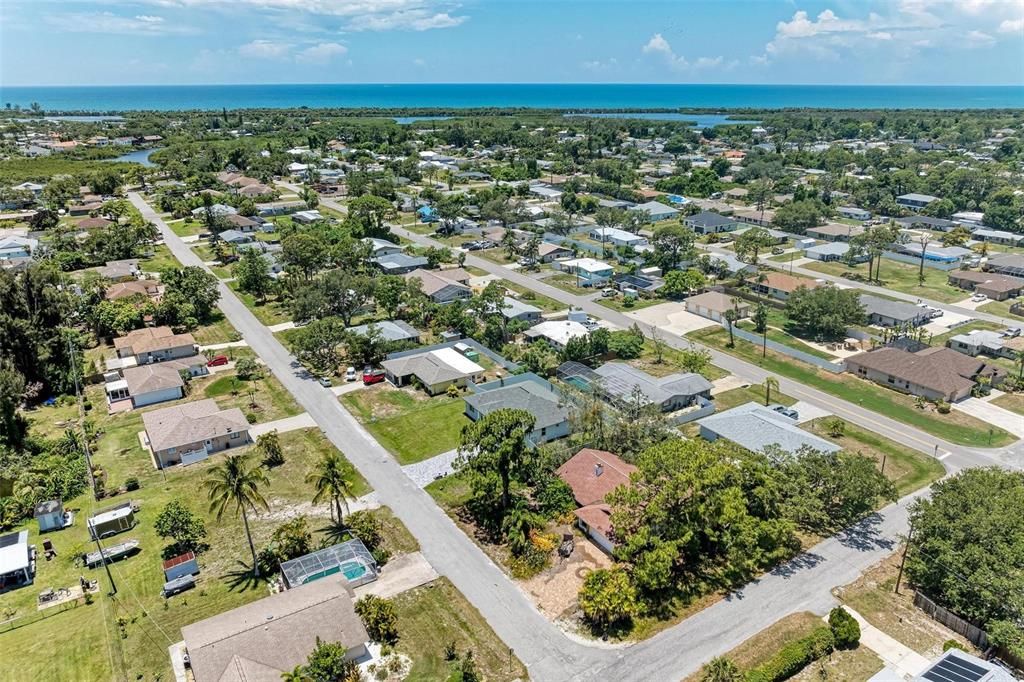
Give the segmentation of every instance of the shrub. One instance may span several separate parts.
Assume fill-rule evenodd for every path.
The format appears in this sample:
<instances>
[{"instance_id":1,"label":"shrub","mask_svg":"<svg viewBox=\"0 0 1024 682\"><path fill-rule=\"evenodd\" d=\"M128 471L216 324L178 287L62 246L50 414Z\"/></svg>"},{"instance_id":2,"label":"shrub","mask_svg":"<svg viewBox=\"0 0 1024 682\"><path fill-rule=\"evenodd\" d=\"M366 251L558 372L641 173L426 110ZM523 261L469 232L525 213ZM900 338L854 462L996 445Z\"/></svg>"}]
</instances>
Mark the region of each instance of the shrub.
<instances>
[{"instance_id":1,"label":"shrub","mask_svg":"<svg viewBox=\"0 0 1024 682\"><path fill-rule=\"evenodd\" d=\"M394 605L390 600L373 595L368 595L356 601L355 610L362 620L371 639L377 642L393 645L398 642L397 615Z\"/></svg>"},{"instance_id":2,"label":"shrub","mask_svg":"<svg viewBox=\"0 0 1024 682\"><path fill-rule=\"evenodd\" d=\"M861 632L859 625L854 617L841 607L836 607L831 610L828 621L835 640L835 647L839 649L850 649L854 648L858 645Z\"/></svg>"},{"instance_id":3,"label":"shrub","mask_svg":"<svg viewBox=\"0 0 1024 682\"><path fill-rule=\"evenodd\" d=\"M948 402L939 400L936 405L937 412L941 414L949 414L951 410L951 406Z\"/></svg>"},{"instance_id":4,"label":"shrub","mask_svg":"<svg viewBox=\"0 0 1024 682\"><path fill-rule=\"evenodd\" d=\"M760 666L748 672L746 676L747 682L779 682L793 676L814 661L831 652L835 646L835 639L831 629L823 626L817 629L806 637L786 645L770 659Z\"/></svg>"},{"instance_id":5,"label":"shrub","mask_svg":"<svg viewBox=\"0 0 1024 682\"><path fill-rule=\"evenodd\" d=\"M824 426L828 435L834 438L840 438L845 434L846 422L838 417L830 417L824 421Z\"/></svg>"},{"instance_id":6,"label":"shrub","mask_svg":"<svg viewBox=\"0 0 1024 682\"><path fill-rule=\"evenodd\" d=\"M578 596L579 605L586 619L598 627L603 628L621 621L628 621L640 611L635 587L631 582L628 575L621 569L600 569L587 574Z\"/></svg>"},{"instance_id":7,"label":"shrub","mask_svg":"<svg viewBox=\"0 0 1024 682\"><path fill-rule=\"evenodd\" d=\"M128 477L125 482L125 490L130 491L138 490L140 487L140 483L138 477Z\"/></svg>"},{"instance_id":8,"label":"shrub","mask_svg":"<svg viewBox=\"0 0 1024 682\"><path fill-rule=\"evenodd\" d=\"M257 417L254 413L250 412L245 415L246 419L249 424L254 424L256 423L258 418Z\"/></svg>"},{"instance_id":9,"label":"shrub","mask_svg":"<svg viewBox=\"0 0 1024 682\"><path fill-rule=\"evenodd\" d=\"M964 648L957 640L953 639L949 639L944 642L943 647L943 652L953 649L964 650Z\"/></svg>"}]
</instances>

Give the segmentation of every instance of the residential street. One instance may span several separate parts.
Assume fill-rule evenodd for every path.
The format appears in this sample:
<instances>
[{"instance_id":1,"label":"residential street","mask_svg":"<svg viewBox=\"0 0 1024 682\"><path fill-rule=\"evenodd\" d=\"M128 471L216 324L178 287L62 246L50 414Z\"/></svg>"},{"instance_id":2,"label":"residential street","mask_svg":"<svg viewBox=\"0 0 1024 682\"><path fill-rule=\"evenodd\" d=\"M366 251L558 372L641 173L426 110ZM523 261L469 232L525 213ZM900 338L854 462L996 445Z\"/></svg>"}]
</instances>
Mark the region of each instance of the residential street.
<instances>
[{"instance_id":1,"label":"residential street","mask_svg":"<svg viewBox=\"0 0 1024 682\"><path fill-rule=\"evenodd\" d=\"M830 588L854 580L862 571L893 551L898 534L906 529L905 501L887 508L850 531L826 541L735 594L653 638L635 646L611 648L570 639L536 610L530 600L447 516L417 484L408 478L390 454L342 407L330 390L320 386L226 286L222 283L220 308L238 331L327 436L358 469L374 489L381 503L390 507L419 541L423 555L440 574L446 576L483 615L498 635L529 668L531 679L545 681L578 680L672 680L684 677L712 657L725 652L787 614L808 609L821 614L834 603ZM936 448L953 453L943 463L954 468L998 463L1015 467L1020 460L1015 449L979 451L952 446L899 423L791 381L779 379L783 391L929 454ZM625 327L633 322L629 318L575 295L471 255L466 262L568 304L578 305L593 315ZM172 253L185 265L207 267L135 192L128 196L145 218L157 225ZM761 381L768 372L713 350L714 363L750 381ZM395 232L426 245L432 240L395 228ZM685 345L689 342L677 337L667 339L673 345ZM325 206L341 210L336 202L323 200Z\"/></svg>"}]
</instances>

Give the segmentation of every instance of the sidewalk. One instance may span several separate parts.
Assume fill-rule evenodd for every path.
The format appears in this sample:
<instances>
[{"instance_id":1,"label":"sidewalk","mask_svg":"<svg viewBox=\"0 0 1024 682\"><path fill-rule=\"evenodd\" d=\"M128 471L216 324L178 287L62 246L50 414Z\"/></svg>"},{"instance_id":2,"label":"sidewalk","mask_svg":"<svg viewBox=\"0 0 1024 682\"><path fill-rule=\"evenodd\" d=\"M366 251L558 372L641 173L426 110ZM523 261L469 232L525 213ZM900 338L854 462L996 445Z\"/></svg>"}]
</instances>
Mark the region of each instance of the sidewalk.
<instances>
[{"instance_id":1,"label":"sidewalk","mask_svg":"<svg viewBox=\"0 0 1024 682\"><path fill-rule=\"evenodd\" d=\"M842 608L855 618L860 626L861 632L860 643L872 651L886 663L887 667L896 671L904 680L912 680L926 669L931 664L929 660L867 622L859 613L844 604Z\"/></svg>"}]
</instances>

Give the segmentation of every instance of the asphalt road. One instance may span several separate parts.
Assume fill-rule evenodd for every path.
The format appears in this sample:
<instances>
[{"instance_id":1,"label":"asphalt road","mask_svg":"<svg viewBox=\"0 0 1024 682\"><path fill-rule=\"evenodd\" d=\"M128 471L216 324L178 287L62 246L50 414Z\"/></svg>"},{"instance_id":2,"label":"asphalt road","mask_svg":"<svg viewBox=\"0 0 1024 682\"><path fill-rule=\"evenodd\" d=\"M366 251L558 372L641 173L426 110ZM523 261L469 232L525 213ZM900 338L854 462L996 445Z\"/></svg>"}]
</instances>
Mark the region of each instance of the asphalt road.
<instances>
[{"instance_id":1,"label":"asphalt road","mask_svg":"<svg viewBox=\"0 0 1024 682\"><path fill-rule=\"evenodd\" d=\"M862 571L894 551L897 536L906 529L906 500L887 507L849 531L829 539L694 616L637 645L612 647L569 637L537 611L527 596L437 507L433 500L403 473L400 466L340 404L334 394L319 385L225 285L221 284L221 310L273 373L373 487L382 504L388 505L419 541L423 554L438 572L448 578L482 614L498 635L528 667L531 679L543 681L619 679L624 682L679 679L698 669L704 662L735 647L750 636L790 613L805 610L823 613L835 603L830 588L853 581ZM577 304L617 324L630 324L632 320L578 297L473 256L468 262L565 302ZM197 256L135 192L128 197L147 219L157 225L169 249L183 264L206 268ZM861 409L839 405L860 423L891 436L907 433L907 428ZM763 370L716 352L714 362L752 382L763 379ZM794 397L814 402L841 413L827 403L835 400L785 380L780 388ZM991 462L990 457L957 448L945 463L956 461L961 467ZM934 441L921 434L914 447L931 449Z\"/></svg>"}]
</instances>

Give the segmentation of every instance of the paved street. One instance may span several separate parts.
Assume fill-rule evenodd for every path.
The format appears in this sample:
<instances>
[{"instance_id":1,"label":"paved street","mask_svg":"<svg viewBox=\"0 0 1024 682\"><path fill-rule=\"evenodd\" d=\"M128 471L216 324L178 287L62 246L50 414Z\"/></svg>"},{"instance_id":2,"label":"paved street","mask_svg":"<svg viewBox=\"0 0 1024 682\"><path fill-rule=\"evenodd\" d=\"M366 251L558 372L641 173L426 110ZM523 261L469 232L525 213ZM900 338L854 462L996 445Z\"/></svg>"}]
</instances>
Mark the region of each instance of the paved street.
<instances>
[{"instance_id":1,"label":"paved street","mask_svg":"<svg viewBox=\"0 0 1024 682\"><path fill-rule=\"evenodd\" d=\"M522 591L435 505L432 499L405 475L395 460L342 408L331 391L320 386L226 286L222 285L220 309L327 436L359 470L374 489L381 503L389 506L419 541L423 554L439 573L448 577L528 667L533 680L670 680L684 677L712 657L725 652L787 614L808 609L823 614L834 602L830 588L853 581L865 569L893 551L896 537L906 529L906 500L892 505L843 534L824 541L796 559L656 637L630 647L608 648L571 639L540 614ZM1010 460L1010 450L979 452L945 444L892 420L787 380L780 381L782 391L928 453L937 445L953 454L943 462L957 468ZM579 305L591 314L628 327L633 320L577 296L471 255L466 262L569 304ZM145 218L156 223L171 251L183 264L203 267L200 260L135 192L128 196ZM714 363L750 381L762 381L767 371L713 350ZM428 239L400 231L418 243L432 243ZM685 345L689 342L677 337L668 339L674 345ZM327 199L321 203L332 209L341 207Z\"/></svg>"}]
</instances>

